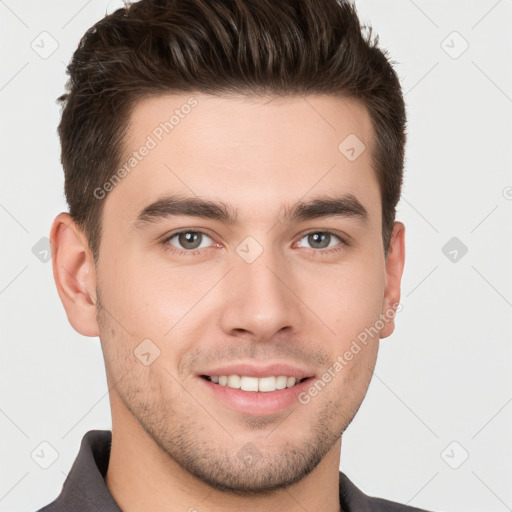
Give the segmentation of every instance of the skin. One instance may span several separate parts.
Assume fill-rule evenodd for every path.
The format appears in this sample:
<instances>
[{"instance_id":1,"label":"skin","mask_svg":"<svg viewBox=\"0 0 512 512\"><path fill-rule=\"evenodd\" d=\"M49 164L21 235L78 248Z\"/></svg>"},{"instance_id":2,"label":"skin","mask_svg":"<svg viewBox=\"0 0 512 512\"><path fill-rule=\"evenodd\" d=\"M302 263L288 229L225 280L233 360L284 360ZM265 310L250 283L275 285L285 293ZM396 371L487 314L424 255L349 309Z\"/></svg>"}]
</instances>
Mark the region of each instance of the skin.
<instances>
[{"instance_id":1,"label":"skin","mask_svg":"<svg viewBox=\"0 0 512 512\"><path fill-rule=\"evenodd\" d=\"M194 93L197 105L103 200L102 238L96 268L85 235L66 213L59 214L52 225L53 267L57 288L72 327L84 336L99 336L104 356L111 402L113 439L106 485L124 511L196 510L338 511L338 476L342 434L354 417L366 393L376 361L379 340L392 334L395 322L391 318L355 357L306 405L296 402L276 415L244 415L206 394L196 372L219 364L280 362L307 368L319 378L362 332L399 303L405 253L403 224L396 221L388 254L384 257L380 192L371 160L374 135L368 112L358 101L327 96L292 97L285 99L210 96ZM238 210L239 222L230 226L217 220L180 216L133 228L138 212L165 193L220 201ZM290 223L283 221L282 208L297 201L332 194L352 193L369 212L366 223L354 217L329 217ZM158 96L139 102L133 110L127 143L127 155L141 146L155 127L189 99L190 94ZM194 256L166 251L163 240L182 227L208 234ZM349 244L331 238L330 246L341 250L323 254L305 235L311 231L339 233ZM355 161L349 161L337 148L348 134L356 134L367 148ZM148 367L133 355L137 346L148 337L161 353ZM248 264L235 249L250 235L264 250L254 262ZM237 455L249 443L256 449L257 459L249 466ZM166 247L180 248L177 236Z\"/></svg>"}]
</instances>

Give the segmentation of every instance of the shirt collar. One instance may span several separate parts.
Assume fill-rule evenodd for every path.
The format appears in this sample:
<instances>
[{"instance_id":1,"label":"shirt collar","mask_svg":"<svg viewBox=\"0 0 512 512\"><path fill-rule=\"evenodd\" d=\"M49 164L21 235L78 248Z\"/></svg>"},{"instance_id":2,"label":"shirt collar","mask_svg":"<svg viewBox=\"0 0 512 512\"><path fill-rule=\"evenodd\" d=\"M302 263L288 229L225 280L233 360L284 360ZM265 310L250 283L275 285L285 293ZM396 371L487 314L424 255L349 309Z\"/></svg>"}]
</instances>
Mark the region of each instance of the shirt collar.
<instances>
[{"instance_id":1,"label":"shirt collar","mask_svg":"<svg viewBox=\"0 0 512 512\"><path fill-rule=\"evenodd\" d=\"M84 512L122 512L119 506L114 499L105 483L105 477L109 463L112 435L111 430L90 430L83 437L79 452L63 485L62 491L56 500L44 508L44 512L50 512L60 510L80 510ZM353 484L347 476L339 471L339 499L343 512L371 512L370 502L368 497Z\"/></svg>"}]
</instances>

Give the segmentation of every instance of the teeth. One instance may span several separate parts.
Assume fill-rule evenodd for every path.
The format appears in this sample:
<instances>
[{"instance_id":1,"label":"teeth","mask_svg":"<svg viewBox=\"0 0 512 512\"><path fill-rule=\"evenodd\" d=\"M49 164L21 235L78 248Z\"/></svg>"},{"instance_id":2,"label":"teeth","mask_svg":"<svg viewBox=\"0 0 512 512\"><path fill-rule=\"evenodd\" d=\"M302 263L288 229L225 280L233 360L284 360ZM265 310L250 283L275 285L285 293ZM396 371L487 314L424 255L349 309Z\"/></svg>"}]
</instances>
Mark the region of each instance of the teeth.
<instances>
[{"instance_id":1,"label":"teeth","mask_svg":"<svg viewBox=\"0 0 512 512\"><path fill-rule=\"evenodd\" d=\"M289 376L272 376L259 378L247 376L232 375L214 376L208 377L211 382L236 389L240 389L244 391L261 392L269 392L292 387L300 382L302 380Z\"/></svg>"},{"instance_id":2,"label":"teeth","mask_svg":"<svg viewBox=\"0 0 512 512\"><path fill-rule=\"evenodd\" d=\"M280 376L276 377L276 388L279 389L285 389L287 386L287 377L285 376Z\"/></svg>"},{"instance_id":3,"label":"teeth","mask_svg":"<svg viewBox=\"0 0 512 512\"><path fill-rule=\"evenodd\" d=\"M296 378L294 377L288 377L287 380L287 387L291 387L295 385L296 381Z\"/></svg>"},{"instance_id":4,"label":"teeth","mask_svg":"<svg viewBox=\"0 0 512 512\"><path fill-rule=\"evenodd\" d=\"M258 378L254 377L242 376L240 378L240 388L244 391L258 391Z\"/></svg>"},{"instance_id":5,"label":"teeth","mask_svg":"<svg viewBox=\"0 0 512 512\"><path fill-rule=\"evenodd\" d=\"M231 375L227 377L227 386L237 389L241 387L241 377L237 375Z\"/></svg>"},{"instance_id":6,"label":"teeth","mask_svg":"<svg viewBox=\"0 0 512 512\"><path fill-rule=\"evenodd\" d=\"M276 384L276 378L272 376L271 377L259 378L258 381L258 390L262 392L267 392L274 391L277 389Z\"/></svg>"}]
</instances>

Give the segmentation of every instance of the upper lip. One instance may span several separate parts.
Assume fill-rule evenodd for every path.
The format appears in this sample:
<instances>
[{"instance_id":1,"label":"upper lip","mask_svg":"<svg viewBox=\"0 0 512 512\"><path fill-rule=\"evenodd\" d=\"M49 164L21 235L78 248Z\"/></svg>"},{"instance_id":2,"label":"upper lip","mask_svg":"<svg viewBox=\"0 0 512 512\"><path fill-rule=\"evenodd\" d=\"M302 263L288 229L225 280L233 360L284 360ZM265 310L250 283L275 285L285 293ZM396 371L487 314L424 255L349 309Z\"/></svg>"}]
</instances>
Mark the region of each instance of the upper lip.
<instances>
[{"instance_id":1,"label":"upper lip","mask_svg":"<svg viewBox=\"0 0 512 512\"><path fill-rule=\"evenodd\" d=\"M312 371L286 364L276 363L263 365L256 365L249 363L240 363L238 364L221 366L198 372L198 375L215 376L224 376L235 375L256 377L283 376L295 377L297 379L303 379L315 375Z\"/></svg>"}]
</instances>

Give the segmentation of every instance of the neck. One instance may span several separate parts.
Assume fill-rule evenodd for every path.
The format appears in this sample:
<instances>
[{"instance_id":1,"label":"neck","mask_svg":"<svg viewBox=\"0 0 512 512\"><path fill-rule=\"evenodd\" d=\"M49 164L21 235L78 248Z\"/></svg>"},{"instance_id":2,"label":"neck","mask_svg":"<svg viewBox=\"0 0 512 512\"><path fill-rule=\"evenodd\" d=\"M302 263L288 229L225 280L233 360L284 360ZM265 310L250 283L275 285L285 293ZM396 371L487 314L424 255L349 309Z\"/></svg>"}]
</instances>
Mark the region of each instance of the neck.
<instances>
[{"instance_id":1,"label":"neck","mask_svg":"<svg viewBox=\"0 0 512 512\"><path fill-rule=\"evenodd\" d=\"M112 444L108 469L105 479L107 487L121 509L125 512L160 512L166 510L181 510L191 512L237 511L254 512L263 510L267 512L302 512L306 510L314 510L320 512L339 512L339 471L341 439L337 441L313 471L300 481L287 488L278 490L259 496L244 497L221 491L212 488L185 470L163 451L125 408L120 406L118 401L116 411L113 403Z\"/></svg>"}]
</instances>

